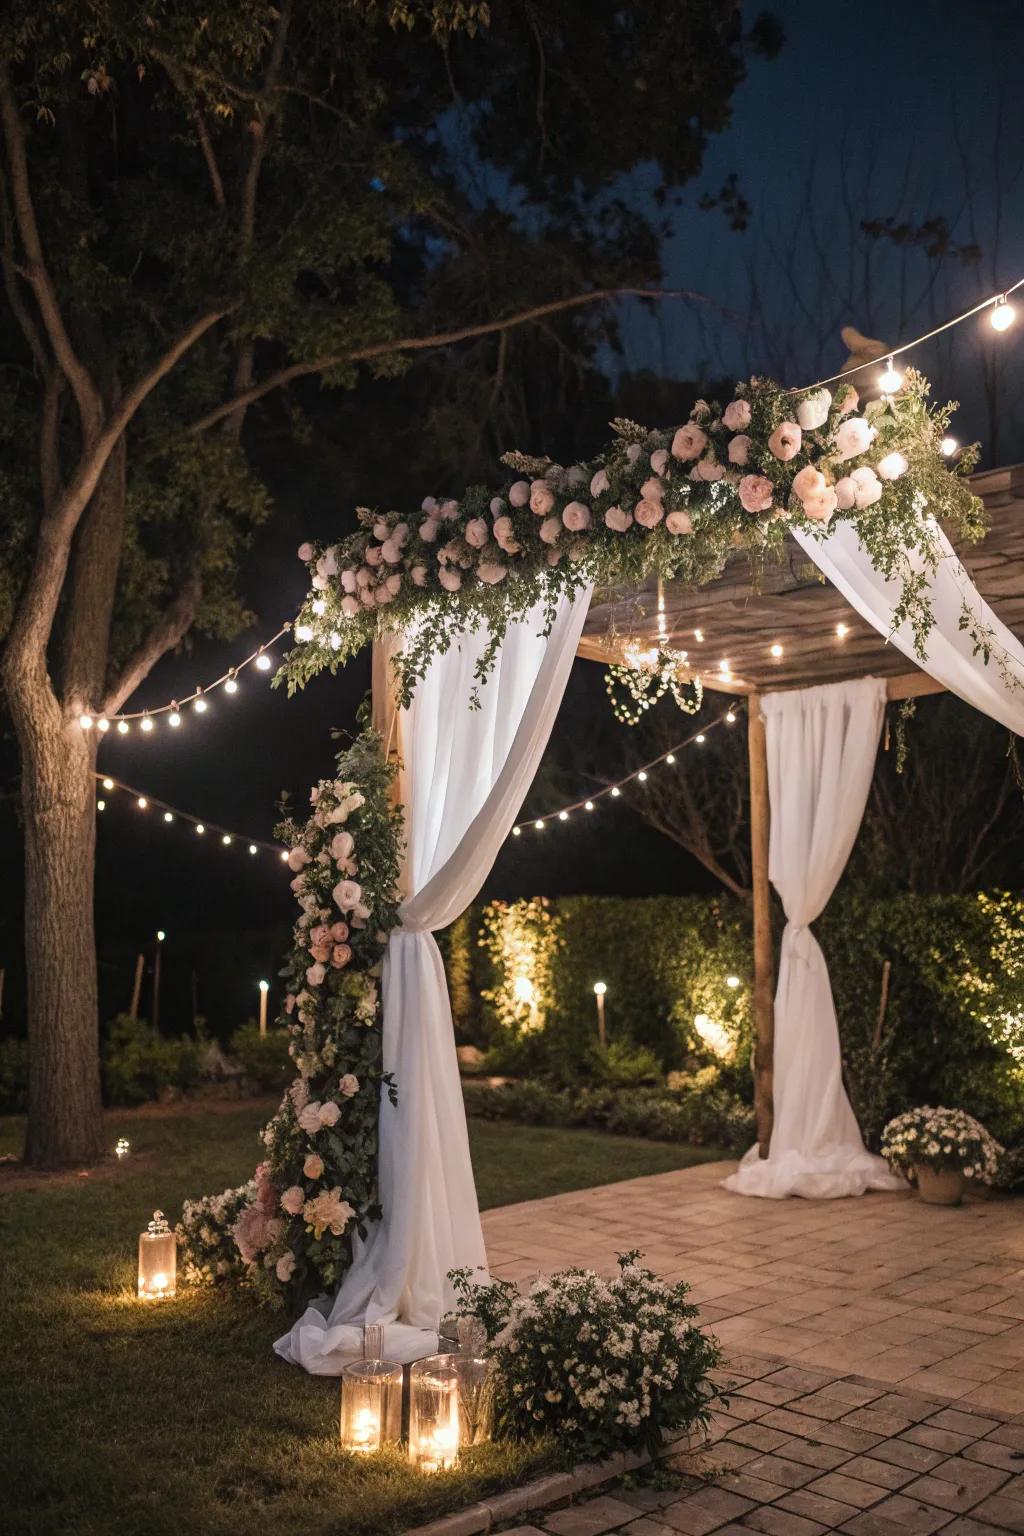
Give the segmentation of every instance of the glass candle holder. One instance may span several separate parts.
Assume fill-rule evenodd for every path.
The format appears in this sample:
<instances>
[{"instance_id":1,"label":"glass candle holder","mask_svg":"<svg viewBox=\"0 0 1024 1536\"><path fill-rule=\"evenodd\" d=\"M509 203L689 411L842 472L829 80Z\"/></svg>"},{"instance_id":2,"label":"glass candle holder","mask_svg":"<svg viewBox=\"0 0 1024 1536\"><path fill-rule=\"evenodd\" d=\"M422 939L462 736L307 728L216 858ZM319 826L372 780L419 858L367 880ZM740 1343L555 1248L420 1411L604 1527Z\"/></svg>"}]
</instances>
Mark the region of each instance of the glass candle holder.
<instances>
[{"instance_id":1,"label":"glass candle holder","mask_svg":"<svg viewBox=\"0 0 1024 1536\"><path fill-rule=\"evenodd\" d=\"M176 1239L161 1211L156 1210L146 1232L140 1234L138 1265L138 1294L140 1299L168 1299L174 1297L176 1290Z\"/></svg>"},{"instance_id":2,"label":"glass candle holder","mask_svg":"<svg viewBox=\"0 0 1024 1536\"><path fill-rule=\"evenodd\" d=\"M372 1454L387 1444L394 1444L401 1440L403 1371L401 1365L378 1359L354 1361L343 1368L341 1382L340 1438L343 1448L358 1454Z\"/></svg>"},{"instance_id":3,"label":"glass candle holder","mask_svg":"<svg viewBox=\"0 0 1024 1536\"><path fill-rule=\"evenodd\" d=\"M491 1440L494 1414L494 1376L491 1362L487 1359L467 1353L460 1353L454 1360L458 1381L459 1443L461 1448Z\"/></svg>"},{"instance_id":4,"label":"glass candle holder","mask_svg":"<svg viewBox=\"0 0 1024 1536\"><path fill-rule=\"evenodd\" d=\"M425 1472L437 1472L454 1464L460 1445L459 1377L456 1355L446 1354L431 1356L416 1362L410 1367L409 1458L413 1465Z\"/></svg>"}]
</instances>

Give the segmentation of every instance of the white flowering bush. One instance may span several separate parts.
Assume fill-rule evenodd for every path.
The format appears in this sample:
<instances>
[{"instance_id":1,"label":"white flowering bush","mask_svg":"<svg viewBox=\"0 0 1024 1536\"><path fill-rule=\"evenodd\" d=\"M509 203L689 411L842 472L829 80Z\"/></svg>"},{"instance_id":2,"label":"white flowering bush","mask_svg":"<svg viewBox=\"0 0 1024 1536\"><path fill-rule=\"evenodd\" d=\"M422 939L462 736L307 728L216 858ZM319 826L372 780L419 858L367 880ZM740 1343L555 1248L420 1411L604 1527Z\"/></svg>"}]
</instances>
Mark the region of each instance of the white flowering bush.
<instances>
[{"instance_id":1,"label":"white flowering bush","mask_svg":"<svg viewBox=\"0 0 1024 1536\"><path fill-rule=\"evenodd\" d=\"M288 1029L296 1076L262 1136L266 1154L252 1180L238 1190L186 1203L178 1230L185 1276L199 1283L243 1279L270 1301L286 1300L296 1308L318 1292L336 1289L350 1261L353 1232L364 1236L381 1213L377 1186L377 1121L382 1089L396 1100L397 1088L382 1064L379 977L388 934L397 924L396 894L402 817L389 795L393 775L376 734L368 731L337 759L338 774L311 790L312 813L305 822L289 816L277 829L294 876L291 885L300 909L290 953L281 972L287 988L280 1025Z\"/></svg>"},{"instance_id":2,"label":"white flowering bush","mask_svg":"<svg viewBox=\"0 0 1024 1536\"><path fill-rule=\"evenodd\" d=\"M619 1273L609 1281L588 1270L573 1267L537 1281L524 1297L509 1282L475 1283L469 1270L451 1274L462 1314L476 1317L488 1331L487 1351L495 1365L495 1409L501 1434L522 1440L550 1431L578 1457L597 1458L625 1448L657 1449L666 1431L705 1425L716 1390L708 1375L721 1359L717 1341L694 1325L698 1309L687 1301L688 1286L666 1282L641 1265L639 1251L619 1255Z\"/></svg>"},{"instance_id":3,"label":"white flowering bush","mask_svg":"<svg viewBox=\"0 0 1024 1536\"><path fill-rule=\"evenodd\" d=\"M542 601L553 618L558 597L588 585L640 585L652 572L697 588L720 575L733 548L746 547L756 565L779 555L790 525L824 536L832 519L851 521L876 568L901 586L892 626L908 623L921 655L934 618L921 569L935 568L941 554L936 519L951 523L964 536L981 536L984 511L963 476L975 463L974 449L964 450L953 470L939 449L954 406L929 407L927 380L908 368L900 393L861 405L852 385L794 393L763 377L739 384L728 405L698 400L687 423L675 430L650 430L628 419L612 422L617 437L601 457L568 467L518 453L503 456L514 477L499 489L471 486L460 498L427 496L417 514L358 509L359 531L333 545L302 544L298 555L308 565L312 587L293 630L297 641L280 674L295 688L325 668L333 671L386 629L402 629L410 638L396 665L403 704L433 659L464 632L484 626L492 641L477 667L477 685L486 679L507 626ZM963 626L982 650L1008 665L982 617L965 607Z\"/></svg>"},{"instance_id":4,"label":"white flowering bush","mask_svg":"<svg viewBox=\"0 0 1024 1536\"><path fill-rule=\"evenodd\" d=\"M884 1128L881 1147L883 1155L895 1170L909 1174L915 1167L925 1167L937 1171L960 1171L967 1178L986 1184L994 1182L998 1174L1003 1148L979 1122L963 1110L926 1106L912 1110L894 1118Z\"/></svg>"}]
</instances>

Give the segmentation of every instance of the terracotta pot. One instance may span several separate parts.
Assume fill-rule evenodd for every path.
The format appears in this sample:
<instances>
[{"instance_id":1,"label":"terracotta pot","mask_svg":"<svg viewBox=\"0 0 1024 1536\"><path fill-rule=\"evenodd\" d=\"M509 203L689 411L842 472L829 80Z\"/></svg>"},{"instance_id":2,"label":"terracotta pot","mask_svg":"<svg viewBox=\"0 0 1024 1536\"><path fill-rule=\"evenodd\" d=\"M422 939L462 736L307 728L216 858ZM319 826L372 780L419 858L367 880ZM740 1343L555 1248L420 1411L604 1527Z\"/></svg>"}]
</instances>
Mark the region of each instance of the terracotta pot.
<instances>
[{"instance_id":1,"label":"terracotta pot","mask_svg":"<svg viewBox=\"0 0 1024 1536\"><path fill-rule=\"evenodd\" d=\"M915 1166L914 1172L920 1197L923 1202L936 1205L955 1206L961 1203L966 1183L965 1175L958 1170L947 1170L937 1171L925 1166Z\"/></svg>"}]
</instances>

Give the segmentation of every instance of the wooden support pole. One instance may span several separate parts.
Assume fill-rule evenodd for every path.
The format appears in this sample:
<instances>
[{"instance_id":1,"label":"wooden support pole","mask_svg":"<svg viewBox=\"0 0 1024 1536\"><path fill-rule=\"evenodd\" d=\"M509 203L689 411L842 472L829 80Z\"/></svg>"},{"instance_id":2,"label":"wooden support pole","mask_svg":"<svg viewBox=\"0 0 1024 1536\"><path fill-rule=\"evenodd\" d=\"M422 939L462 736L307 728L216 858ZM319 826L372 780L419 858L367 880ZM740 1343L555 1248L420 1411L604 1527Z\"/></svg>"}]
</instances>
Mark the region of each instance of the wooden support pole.
<instances>
[{"instance_id":1,"label":"wooden support pole","mask_svg":"<svg viewBox=\"0 0 1024 1536\"><path fill-rule=\"evenodd\" d=\"M748 747L750 783L751 844L752 862L754 983L753 1006L755 1030L755 1105L759 1151L763 1159L769 1155L773 1121L774 965L771 917L771 898L768 868L770 823L765 725L757 692L748 697Z\"/></svg>"},{"instance_id":2,"label":"wooden support pole","mask_svg":"<svg viewBox=\"0 0 1024 1536\"><path fill-rule=\"evenodd\" d=\"M133 1021L138 1019L144 968L144 954L140 952L137 956L130 1010L130 1017Z\"/></svg>"}]
</instances>

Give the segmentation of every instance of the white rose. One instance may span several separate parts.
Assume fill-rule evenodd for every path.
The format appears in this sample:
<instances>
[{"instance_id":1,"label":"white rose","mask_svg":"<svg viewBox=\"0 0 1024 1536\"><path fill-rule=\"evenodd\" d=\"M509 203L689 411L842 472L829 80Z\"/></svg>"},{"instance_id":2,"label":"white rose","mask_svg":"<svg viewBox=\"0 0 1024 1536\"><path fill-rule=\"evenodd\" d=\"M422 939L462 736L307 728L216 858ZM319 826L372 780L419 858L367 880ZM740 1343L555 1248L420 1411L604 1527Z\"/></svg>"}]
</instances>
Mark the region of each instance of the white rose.
<instances>
[{"instance_id":1,"label":"white rose","mask_svg":"<svg viewBox=\"0 0 1024 1536\"><path fill-rule=\"evenodd\" d=\"M827 389L822 388L807 395L798 404L796 414L798 423L804 431L816 430L826 422L833 398Z\"/></svg>"}]
</instances>

